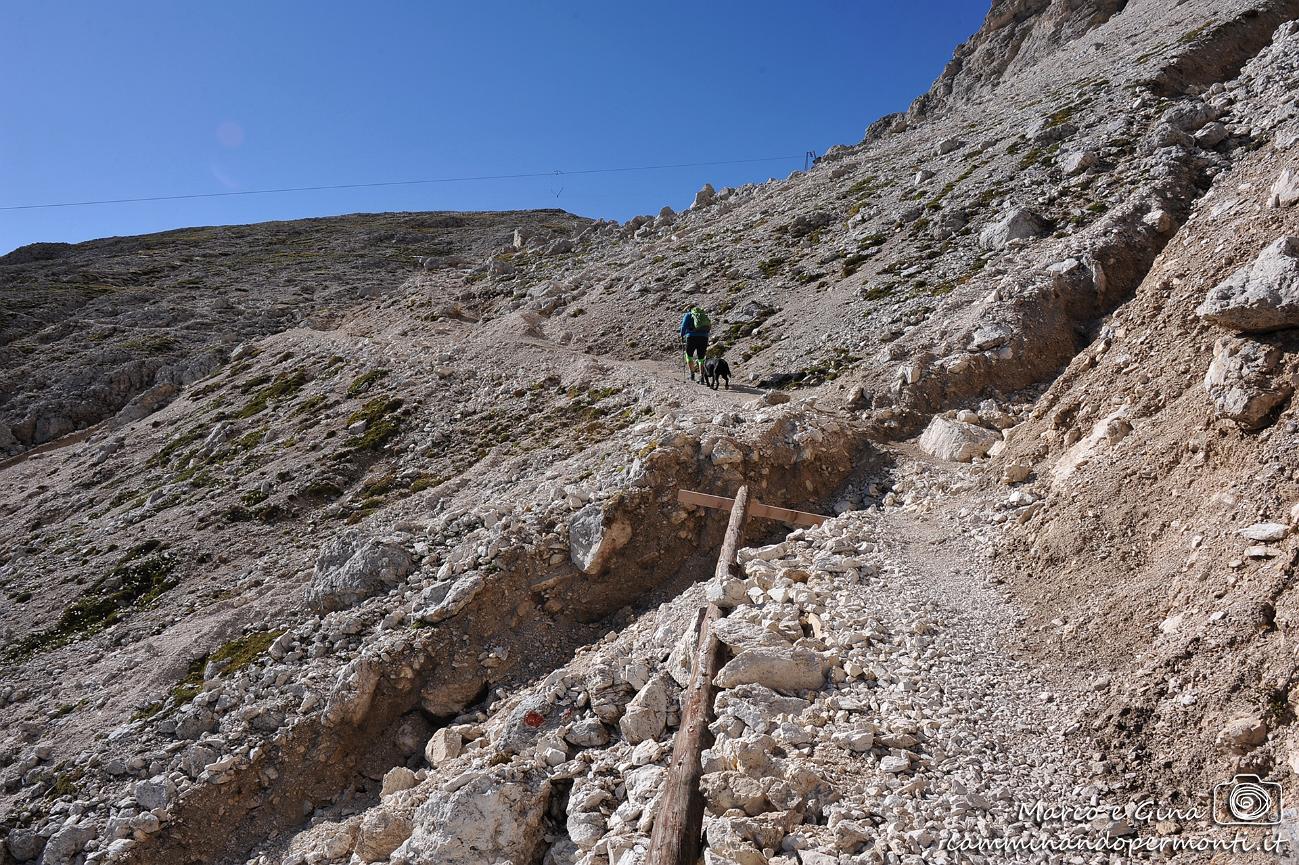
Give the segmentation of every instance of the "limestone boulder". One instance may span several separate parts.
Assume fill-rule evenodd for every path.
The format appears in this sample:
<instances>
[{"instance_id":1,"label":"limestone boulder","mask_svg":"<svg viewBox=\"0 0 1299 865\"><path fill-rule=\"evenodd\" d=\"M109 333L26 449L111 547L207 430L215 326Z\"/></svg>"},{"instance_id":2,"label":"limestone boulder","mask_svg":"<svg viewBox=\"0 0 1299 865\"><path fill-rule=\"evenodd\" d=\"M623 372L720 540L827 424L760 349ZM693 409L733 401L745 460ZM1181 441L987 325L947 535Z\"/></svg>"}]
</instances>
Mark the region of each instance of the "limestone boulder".
<instances>
[{"instance_id":1,"label":"limestone boulder","mask_svg":"<svg viewBox=\"0 0 1299 865\"><path fill-rule=\"evenodd\" d=\"M920 438L919 445L923 451L939 459L954 462L969 462L976 458L985 456L994 444L1003 438L998 432L967 422L936 416L932 420Z\"/></svg>"},{"instance_id":2,"label":"limestone boulder","mask_svg":"<svg viewBox=\"0 0 1299 865\"><path fill-rule=\"evenodd\" d=\"M454 791L438 791L414 812L413 833L391 853L389 860L392 865L496 865L503 862L534 862L538 856L543 837L543 820L550 797L550 784L544 781L534 785L520 782L506 782L485 774Z\"/></svg>"},{"instance_id":3,"label":"limestone boulder","mask_svg":"<svg viewBox=\"0 0 1299 865\"><path fill-rule=\"evenodd\" d=\"M40 861L44 865L69 865L78 858L87 843L96 836L97 830L93 824L75 824L65 825L49 838Z\"/></svg>"},{"instance_id":4,"label":"limestone boulder","mask_svg":"<svg viewBox=\"0 0 1299 865\"><path fill-rule=\"evenodd\" d=\"M333 538L322 546L317 558L312 578L306 590L306 599L310 608L318 612L328 612L348 608L373 595L395 585L414 569L415 564L410 554L396 542L368 536L356 530L349 530Z\"/></svg>"},{"instance_id":5,"label":"limestone boulder","mask_svg":"<svg viewBox=\"0 0 1299 865\"><path fill-rule=\"evenodd\" d=\"M589 718L574 723L570 730L565 734L565 740L576 747L585 748L595 748L602 747L610 741L609 729L597 718Z\"/></svg>"},{"instance_id":6,"label":"limestone boulder","mask_svg":"<svg viewBox=\"0 0 1299 865\"><path fill-rule=\"evenodd\" d=\"M740 809L750 816L756 816L767 810L767 800L762 784L757 780L735 770L705 774L700 780L700 786L709 810L716 814L721 814L732 809Z\"/></svg>"},{"instance_id":7,"label":"limestone boulder","mask_svg":"<svg viewBox=\"0 0 1299 865\"><path fill-rule=\"evenodd\" d=\"M718 687L725 689L747 684L758 684L782 693L820 689L825 683L825 674L822 659L817 653L805 648L795 648L791 650L767 648L755 648L740 652L718 672L715 682Z\"/></svg>"},{"instance_id":8,"label":"limestone boulder","mask_svg":"<svg viewBox=\"0 0 1299 865\"><path fill-rule=\"evenodd\" d=\"M661 674L650 680L627 705L625 713L619 723L619 728L627 741L634 745L644 741L657 739L663 732L666 727L669 696L666 676Z\"/></svg>"},{"instance_id":9,"label":"limestone boulder","mask_svg":"<svg viewBox=\"0 0 1299 865\"><path fill-rule=\"evenodd\" d=\"M585 574L597 574L604 570L609 560L632 537L632 527L625 519L608 514L603 504L593 503L579 510L571 519L569 525L569 544L571 561Z\"/></svg>"},{"instance_id":10,"label":"limestone boulder","mask_svg":"<svg viewBox=\"0 0 1299 865\"><path fill-rule=\"evenodd\" d=\"M1032 239L1041 236L1047 228L1045 221L1033 211L1023 208L1015 208L1006 212L996 221L985 227L979 237L979 243L982 248L990 250L1005 249L1012 241Z\"/></svg>"},{"instance_id":11,"label":"limestone boulder","mask_svg":"<svg viewBox=\"0 0 1299 865\"><path fill-rule=\"evenodd\" d=\"M361 820L357 829L354 851L355 855L364 863L380 862L386 859L412 835L412 822L402 814L380 807L369 810Z\"/></svg>"},{"instance_id":12,"label":"limestone boulder","mask_svg":"<svg viewBox=\"0 0 1299 865\"><path fill-rule=\"evenodd\" d=\"M1097 154L1093 151L1086 150L1071 152L1066 154L1060 158L1059 163L1061 169L1067 176L1075 176L1085 172L1099 161Z\"/></svg>"},{"instance_id":13,"label":"limestone boulder","mask_svg":"<svg viewBox=\"0 0 1299 865\"><path fill-rule=\"evenodd\" d=\"M753 648L790 648L791 644L787 638L773 628L765 625L752 623L733 618L721 618L713 624L712 631L721 642L737 651Z\"/></svg>"},{"instance_id":14,"label":"limestone boulder","mask_svg":"<svg viewBox=\"0 0 1299 865\"><path fill-rule=\"evenodd\" d=\"M1251 263L1241 268L1211 290L1197 310L1197 314L1205 321L1240 332L1266 332L1299 326L1299 237L1282 237L1271 244Z\"/></svg>"},{"instance_id":15,"label":"limestone boulder","mask_svg":"<svg viewBox=\"0 0 1299 865\"><path fill-rule=\"evenodd\" d=\"M1271 189L1271 193L1268 205L1274 208L1289 207L1299 204L1299 170L1287 167L1281 174Z\"/></svg>"},{"instance_id":16,"label":"limestone boulder","mask_svg":"<svg viewBox=\"0 0 1299 865\"><path fill-rule=\"evenodd\" d=\"M1262 718L1251 716L1236 718L1227 723L1220 732L1217 740L1219 744L1233 751L1242 752L1262 744L1267 739L1268 729L1266 722Z\"/></svg>"},{"instance_id":17,"label":"limestone boulder","mask_svg":"<svg viewBox=\"0 0 1299 865\"><path fill-rule=\"evenodd\" d=\"M1285 401L1293 392L1293 384L1279 375L1282 353L1279 349L1246 339L1229 337L1216 340L1213 357L1204 380L1204 386L1218 416L1235 422L1245 429L1256 429L1263 426L1276 407Z\"/></svg>"},{"instance_id":18,"label":"limestone boulder","mask_svg":"<svg viewBox=\"0 0 1299 865\"><path fill-rule=\"evenodd\" d=\"M445 727L436 731L430 738L425 747L425 758L430 765L435 766L459 756L463 746L463 740L460 733L450 728Z\"/></svg>"}]
</instances>

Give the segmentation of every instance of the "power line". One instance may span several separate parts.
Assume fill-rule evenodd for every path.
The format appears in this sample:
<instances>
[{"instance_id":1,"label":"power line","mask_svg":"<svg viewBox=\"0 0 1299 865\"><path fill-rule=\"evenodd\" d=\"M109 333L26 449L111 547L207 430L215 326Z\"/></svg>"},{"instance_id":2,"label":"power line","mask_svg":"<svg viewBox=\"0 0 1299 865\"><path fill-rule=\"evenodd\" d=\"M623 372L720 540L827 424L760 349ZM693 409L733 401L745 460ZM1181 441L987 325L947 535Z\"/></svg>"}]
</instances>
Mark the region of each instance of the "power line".
<instances>
[{"instance_id":1,"label":"power line","mask_svg":"<svg viewBox=\"0 0 1299 865\"><path fill-rule=\"evenodd\" d=\"M801 154L797 156L788 156L612 168L487 175L360 183L320 185L263 189L134 197L67 202L13 205L1 205L0 211L10 211L91 206L130 203L166 201L304 192L403 186L480 181L521 179L547 177L620 173L786 161L803 158Z\"/></svg>"}]
</instances>

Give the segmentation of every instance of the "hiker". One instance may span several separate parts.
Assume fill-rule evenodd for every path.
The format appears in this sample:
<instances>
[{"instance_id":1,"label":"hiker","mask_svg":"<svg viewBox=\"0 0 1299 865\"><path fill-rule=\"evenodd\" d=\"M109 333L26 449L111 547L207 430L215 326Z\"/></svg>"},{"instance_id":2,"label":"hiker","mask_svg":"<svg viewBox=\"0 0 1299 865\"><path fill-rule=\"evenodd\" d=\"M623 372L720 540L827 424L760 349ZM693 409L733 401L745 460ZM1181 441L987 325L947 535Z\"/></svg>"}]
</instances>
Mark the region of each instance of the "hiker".
<instances>
[{"instance_id":1,"label":"hiker","mask_svg":"<svg viewBox=\"0 0 1299 865\"><path fill-rule=\"evenodd\" d=\"M705 311L699 305L694 305L683 316L680 327L680 333L684 346L686 360L691 380L695 380L697 365L702 372L702 364L708 348L710 320Z\"/></svg>"}]
</instances>

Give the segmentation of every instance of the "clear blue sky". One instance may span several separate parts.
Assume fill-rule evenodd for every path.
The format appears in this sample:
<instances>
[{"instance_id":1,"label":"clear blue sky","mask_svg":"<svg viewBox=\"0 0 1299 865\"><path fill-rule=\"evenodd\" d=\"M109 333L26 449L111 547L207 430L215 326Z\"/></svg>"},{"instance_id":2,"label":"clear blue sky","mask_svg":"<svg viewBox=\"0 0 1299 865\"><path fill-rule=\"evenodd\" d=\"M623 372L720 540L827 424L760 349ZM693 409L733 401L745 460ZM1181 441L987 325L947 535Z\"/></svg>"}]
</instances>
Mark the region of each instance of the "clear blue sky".
<instances>
[{"instance_id":1,"label":"clear blue sky","mask_svg":"<svg viewBox=\"0 0 1299 865\"><path fill-rule=\"evenodd\" d=\"M634 2L584 0L360 3L226 0L208 3L74 0L7 4L0 34L0 205L427 178L601 168L792 155L858 141L870 120L904 107L938 75L956 45L976 30L987 8L984 0L873 0ZM587 216L624 219L669 205L682 209L706 180L719 187L783 176L802 165L801 157L781 162L661 171L0 212L0 253L35 240L71 241L180 227L368 211L559 207Z\"/></svg>"}]
</instances>

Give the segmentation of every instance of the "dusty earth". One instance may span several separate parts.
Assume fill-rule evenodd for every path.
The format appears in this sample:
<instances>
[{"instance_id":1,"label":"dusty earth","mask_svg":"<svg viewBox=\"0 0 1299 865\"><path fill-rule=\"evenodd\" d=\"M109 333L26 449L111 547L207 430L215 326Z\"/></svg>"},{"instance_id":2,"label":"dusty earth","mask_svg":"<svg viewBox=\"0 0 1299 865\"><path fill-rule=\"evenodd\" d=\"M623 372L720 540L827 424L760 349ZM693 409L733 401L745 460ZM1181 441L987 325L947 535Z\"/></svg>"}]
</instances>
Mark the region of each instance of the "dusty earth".
<instances>
[{"instance_id":1,"label":"dusty earth","mask_svg":"<svg viewBox=\"0 0 1299 865\"><path fill-rule=\"evenodd\" d=\"M1299 231L1299 1L999 0L927 95L786 180L699 193L690 205L614 225L557 212L367 215L25 247L0 259L0 862L342 862L633 865L642 861L672 740L695 616L709 599L729 610L718 631L727 649L705 769L706 861L744 865L1022 861L1278 861L1254 846L1291 839L1295 815L1266 806L1241 829L1215 825L1215 790L1296 801L1299 760L1293 708L1298 420L1292 404L1299 354ZM730 496L744 482L763 501L837 516L815 530L751 521L740 581L710 581L725 518L677 504L680 487ZM677 358L676 322L690 302L706 305L735 374L728 391L692 383Z\"/></svg>"}]
</instances>

